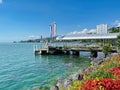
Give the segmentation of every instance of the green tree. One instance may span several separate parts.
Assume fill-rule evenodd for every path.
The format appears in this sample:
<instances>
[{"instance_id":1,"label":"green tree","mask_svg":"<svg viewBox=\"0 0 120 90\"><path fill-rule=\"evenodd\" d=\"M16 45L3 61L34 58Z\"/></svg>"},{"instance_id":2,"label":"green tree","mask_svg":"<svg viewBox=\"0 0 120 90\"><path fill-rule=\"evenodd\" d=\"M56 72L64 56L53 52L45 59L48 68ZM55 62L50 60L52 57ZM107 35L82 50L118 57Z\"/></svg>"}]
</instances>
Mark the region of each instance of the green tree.
<instances>
[{"instance_id":1,"label":"green tree","mask_svg":"<svg viewBox=\"0 0 120 90\"><path fill-rule=\"evenodd\" d=\"M105 45L104 47L103 45L102 51L105 55L105 58L108 54L108 52L110 52L112 50L110 46L111 45Z\"/></svg>"},{"instance_id":2,"label":"green tree","mask_svg":"<svg viewBox=\"0 0 120 90\"><path fill-rule=\"evenodd\" d=\"M120 52L120 35L118 35L117 38L117 42L118 52Z\"/></svg>"},{"instance_id":3,"label":"green tree","mask_svg":"<svg viewBox=\"0 0 120 90\"><path fill-rule=\"evenodd\" d=\"M115 33L119 32L119 29L120 27L114 27L108 30L110 30L110 33Z\"/></svg>"}]
</instances>

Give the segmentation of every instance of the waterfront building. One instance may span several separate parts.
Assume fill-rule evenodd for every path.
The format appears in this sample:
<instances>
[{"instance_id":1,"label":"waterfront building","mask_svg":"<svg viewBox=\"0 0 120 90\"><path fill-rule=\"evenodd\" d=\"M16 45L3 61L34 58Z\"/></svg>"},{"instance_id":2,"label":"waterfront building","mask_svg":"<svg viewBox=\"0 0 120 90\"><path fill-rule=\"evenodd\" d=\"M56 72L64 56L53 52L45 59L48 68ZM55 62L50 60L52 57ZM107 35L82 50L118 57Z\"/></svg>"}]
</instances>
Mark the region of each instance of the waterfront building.
<instances>
[{"instance_id":1,"label":"waterfront building","mask_svg":"<svg viewBox=\"0 0 120 90\"><path fill-rule=\"evenodd\" d=\"M97 25L97 34L107 34L108 32L108 30L107 32L108 28L107 24L99 24L101 25Z\"/></svg>"},{"instance_id":2,"label":"waterfront building","mask_svg":"<svg viewBox=\"0 0 120 90\"><path fill-rule=\"evenodd\" d=\"M109 33L107 34L72 34L66 35L59 37L55 38L58 40L89 40L92 39L90 40L99 39L114 39L112 40L117 39L117 35L118 37L119 33Z\"/></svg>"}]
</instances>

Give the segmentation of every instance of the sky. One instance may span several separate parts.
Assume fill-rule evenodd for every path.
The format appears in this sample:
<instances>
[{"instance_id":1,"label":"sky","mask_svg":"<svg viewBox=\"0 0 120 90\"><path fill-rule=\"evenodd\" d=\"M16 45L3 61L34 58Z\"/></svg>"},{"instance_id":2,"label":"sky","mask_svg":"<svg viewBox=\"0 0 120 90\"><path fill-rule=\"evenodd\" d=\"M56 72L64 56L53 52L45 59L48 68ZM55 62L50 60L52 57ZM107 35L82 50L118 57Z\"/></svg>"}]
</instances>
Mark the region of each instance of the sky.
<instances>
[{"instance_id":1,"label":"sky","mask_svg":"<svg viewBox=\"0 0 120 90\"><path fill-rule=\"evenodd\" d=\"M57 35L64 35L71 32L77 31L92 30L96 29L96 25L103 24L108 24L109 27L120 25L120 0L0 0L0 42L7 42L25 40L34 38L38 38L42 35L44 37L48 37L52 34L50 34L50 29L49 25L53 22L56 22L57 24Z\"/></svg>"}]
</instances>

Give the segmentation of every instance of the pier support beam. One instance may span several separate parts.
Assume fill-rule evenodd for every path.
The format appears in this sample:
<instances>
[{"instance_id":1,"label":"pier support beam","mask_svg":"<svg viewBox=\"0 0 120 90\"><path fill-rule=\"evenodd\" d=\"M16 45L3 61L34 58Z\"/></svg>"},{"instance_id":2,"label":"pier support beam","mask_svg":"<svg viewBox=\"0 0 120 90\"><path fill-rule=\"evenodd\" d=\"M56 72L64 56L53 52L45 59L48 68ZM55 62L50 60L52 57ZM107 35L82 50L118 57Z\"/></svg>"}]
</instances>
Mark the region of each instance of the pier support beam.
<instances>
[{"instance_id":1,"label":"pier support beam","mask_svg":"<svg viewBox=\"0 0 120 90\"><path fill-rule=\"evenodd\" d=\"M73 51L73 55L79 56L79 51Z\"/></svg>"},{"instance_id":2,"label":"pier support beam","mask_svg":"<svg viewBox=\"0 0 120 90\"><path fill-rule=\"evenodd\" d=\"M42 55L48 54L47 51L41 51L41 55L44 54Z\"/></svg>"},{"instance_id":3,"label":"pier support beam","mask_svg":"<svg viewBox=\"0 0 120 90\"><path fill-rule=\"evenodd\" d=\"M91 51L91 53L90 57L95 58L97 58L98 54L98 52L96 51Z\"/></svg>"},{"instance_id":4,"label":"pier support beam","mask_svg":"<svg viewBox=\"0 0 120 90\"><path fill-rule=\"evenodd\" d=\"M69 55L70 55L70 51L64 51L64 54Z\"/></svg>"},{"instance_id":5,"label":"pier support beam","mask_svg":"<svg viewBox=\"0 0 120 90\"><path fill-rule=\"evenodd\" d=\"M73 51L69 51L71 56L72 54L73 56Z\"/></svg>"}]
</instances>

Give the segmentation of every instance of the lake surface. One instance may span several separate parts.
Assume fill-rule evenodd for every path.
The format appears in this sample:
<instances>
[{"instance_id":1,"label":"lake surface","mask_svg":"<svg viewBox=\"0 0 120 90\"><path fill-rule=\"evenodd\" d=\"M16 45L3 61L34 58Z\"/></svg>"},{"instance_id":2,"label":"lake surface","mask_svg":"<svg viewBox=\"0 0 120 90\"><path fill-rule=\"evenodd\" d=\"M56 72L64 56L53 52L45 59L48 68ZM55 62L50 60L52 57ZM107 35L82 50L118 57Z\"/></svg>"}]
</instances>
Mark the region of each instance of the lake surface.
<instances>
[{"instance_id":1,"label":"lake surface","mask_svg":"<svg viewBox=\"0 0 120 90\"><path fill-rule=\"evenodd\" d=\"M49 87L53 84L54 84L58 77L64 78L71 74L75 72L79 69L84 67L84 68L89 66L90 64L90 60L84 56L89 56L89 52L83 52L80 57L76 56L58 55L45 55L43 56L39 55L35 56L33 52L33 46L36 44L34 43L0 43L0 90L30 90L34 88L35 87ZM66 66L69 64L70 64L70 66ZM38 44L36 45L40 45L40 46L42 45Z\"/></svg>"}]
</instances>

